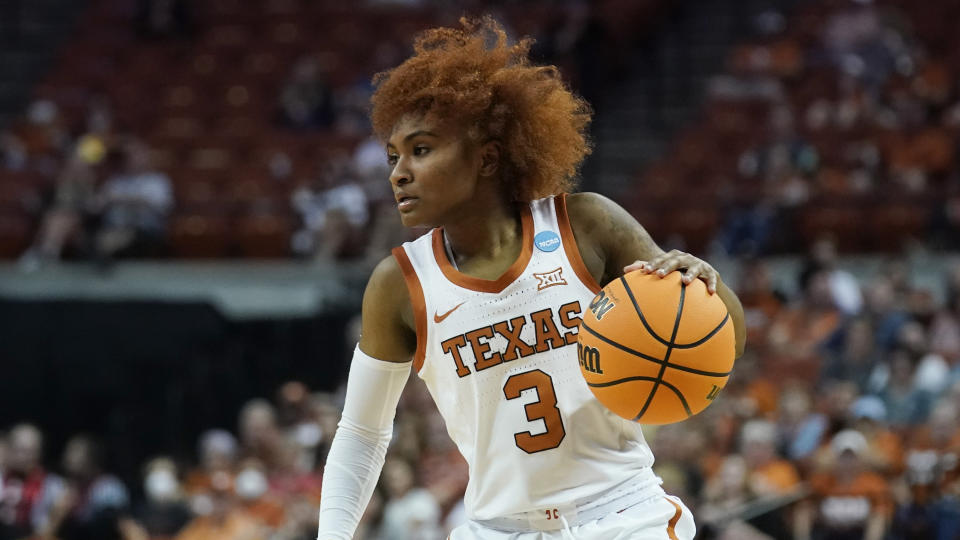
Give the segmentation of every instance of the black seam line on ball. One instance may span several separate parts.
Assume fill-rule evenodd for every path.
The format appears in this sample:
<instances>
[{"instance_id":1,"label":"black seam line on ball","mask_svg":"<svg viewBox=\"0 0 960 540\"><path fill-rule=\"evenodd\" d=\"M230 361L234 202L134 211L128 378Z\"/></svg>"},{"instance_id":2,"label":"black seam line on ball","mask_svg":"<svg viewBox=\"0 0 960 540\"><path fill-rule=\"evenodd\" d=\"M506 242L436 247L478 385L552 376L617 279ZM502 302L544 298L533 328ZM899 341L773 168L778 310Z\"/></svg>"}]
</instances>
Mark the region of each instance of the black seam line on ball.
<instances>
[{"instance_id":1,"label":"black seam line on ball","mask_svg":"<svg viewBox=\"0 0 960 540\"><path fill-rule=\"evenodd\" d=\"M604 387L613 386L622 383L634 381L656 381L655 377L637 376L633 376L602 383L588 383L588 386L593 387ZM678 397L688 416L692 416L691 410L685 398L678 388L666 381L661 381L663 385L673 391Z\"/></svg>"},{"instance_id":2,"label":"black seam line on ball","mask_svg":"<svg viewBox=\"0 0 960 540\"><path fill-rule=\"evenodd\" d=\"M631 290L623 276L618 279L620 279L621 283L628 295L639 317L641 322L650 335L654 337L659 342L669 347L671 344L656 333L649 324L645 318Z\"/></svg>"},{"instance_id":3,"label":"black seam line on ball","mask_svg":"<svg viewBox=\"0 0 960 540\"><path fill-rule=\"evenodd\" d=\"M660 365L664 365L664 360L654 357L632 349L609 339L603 336L588 326L585 322L581 322L581 327L598 339L608 344L625 352L655 363ZM676 364L670 364L669 368L700 375L714 377L728 377L732 372L732 370L727 372L715 372L696 369Z\"/></svg>"},{"instance_id":4,"label":"black seam line on ball","mask_svg":"<svg viewBox=\"0 0 960 540\"><path fill-rule=\"evenodd\" d=\"M660 370L651 390L644 405L634 420L639 420L645 413L651 403L656 391L663 380L664 373L669 364L669 357L673 348L673 343L676 337L681 319L683 310L685 295L686 285L681 284L681 291L678 303L676 318L671 337Z\"/></svg>"},{"instance_id":5,"label":"black seam line on ball","mask_svg":"<svg viewBox=\"0 0 960 540\"><path fill-rule=\"evenodd\" d=\"M729 311L722 321L709 333L704 337L692 343L678 344L670 342L664 339L655 332L645 318L631 290L628 286L623 276L620 276L620 280L629 297L642 324L651 336L661 343L670 347L684 349L697 347L715 335L726 323L729 317ZM686 288L686 284L682 284L682 288Z\"/></svg>"},{"instance_id":6,"label":"black seam line on ball","mask_svg":"<svg viewBox=\"0 0 960 540\"><path fill-rule=\"evenodd\" d=\"M704 337L697 341L692 343L682 344L674 344L673 347L677 349L685 349L694 348L702 344L711 338L719 332L727 322L729 318L729 313L727 313L723 320L709 333Z\"/></svg>"}]
</instances>

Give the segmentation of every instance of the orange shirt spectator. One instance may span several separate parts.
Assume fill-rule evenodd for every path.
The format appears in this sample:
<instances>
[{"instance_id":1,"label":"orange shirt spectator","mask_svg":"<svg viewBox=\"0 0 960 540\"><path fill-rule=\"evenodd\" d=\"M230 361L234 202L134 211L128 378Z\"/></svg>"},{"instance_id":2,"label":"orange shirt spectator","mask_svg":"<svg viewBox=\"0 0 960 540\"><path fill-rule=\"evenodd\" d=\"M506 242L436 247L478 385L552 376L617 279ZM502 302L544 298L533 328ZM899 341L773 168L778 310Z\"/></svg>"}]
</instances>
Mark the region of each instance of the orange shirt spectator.
<instances>
[{"instance_id":1,"label":"orange shirt spectator","mask_svg":"<svg viewBox=\"0 0 960 540\"><path fill-rule=\"evenodd\" d=\"M255 519L239 511L233 511L219 518L214 516L203 516L195 519L177 536L175 540L265 540L265 535Z\"/></svg>"},{"instance_id":2,"label":"orange shirt spectator","mask_svg":"<svg viewBox=\"0 0 960 540\"><path fill-rule=\"evenodd\" d=\"M882 476L869 470L863 460L869 445L864 435L854 430L845 430L838 433L830 443L835 460L830 471L816 474L809 480L812 491L810 498L798 508L795 518L795 537L804 538L816 537L825 540L882 540L893 509L891 487Z\"/></svg>"},{"instance_id":3,"label":"orange shirt spectator","mask_svg":"<svg viewBox=\"0 0 960 540\"><path fill-rule=\"evenodd\" d=\"M775 452L776 434L776 429L773 423L760 420L752 420L744 425L742 432L742 453L746 461L748 471L748 485L752 493L759 496L784 494L790 491L801 483L798 471L792 463L779 457Z\"/></svg>"}]
</instances>

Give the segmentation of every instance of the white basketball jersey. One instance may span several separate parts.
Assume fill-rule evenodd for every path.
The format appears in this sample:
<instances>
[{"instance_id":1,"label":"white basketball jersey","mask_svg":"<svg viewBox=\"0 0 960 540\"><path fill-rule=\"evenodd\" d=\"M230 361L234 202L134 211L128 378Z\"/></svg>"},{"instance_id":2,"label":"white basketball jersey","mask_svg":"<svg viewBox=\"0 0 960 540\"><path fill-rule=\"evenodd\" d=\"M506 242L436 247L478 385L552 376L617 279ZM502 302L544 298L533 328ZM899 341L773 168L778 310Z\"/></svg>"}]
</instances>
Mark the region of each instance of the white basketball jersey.
<instances>
[{"instance_id":1,"label":"white basketball jersey","mask_svg":"<svg viewBox=\"0 0 960 540\"><path fill-rule=\"evenodd\" d=\"M470 477L464 500L469 519L482 520L506 517L591 498L648 471L654 460L638 425L614 415L594 398L582 377L578 363L576 339L582 312L600 289L583 264L565 210L565 195L533 201L522 214L523 248L516 262L497 280L478 279L458 272L447 257L441 228L393 250L406 278L416 319L417 345L414 367L425 382L445 420L450 435L469 465Z\"/></svg>"}]
</instances>

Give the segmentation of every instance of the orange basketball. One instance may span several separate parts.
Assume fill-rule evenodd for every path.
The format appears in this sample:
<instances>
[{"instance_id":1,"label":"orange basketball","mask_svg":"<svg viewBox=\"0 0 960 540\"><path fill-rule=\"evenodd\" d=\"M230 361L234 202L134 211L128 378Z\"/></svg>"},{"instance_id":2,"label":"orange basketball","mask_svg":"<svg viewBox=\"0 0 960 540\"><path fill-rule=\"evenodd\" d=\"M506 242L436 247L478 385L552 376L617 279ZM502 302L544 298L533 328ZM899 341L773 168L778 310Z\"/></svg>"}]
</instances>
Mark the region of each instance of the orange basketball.
<instances>
[{"instance_id":1,"label":"orange basketball","mask_svg":"<svg viewBox=\"0 0 960 540\"><path fill-rule=\"evenodd\" d=\"M704 281L697 279L686 285L682 285L680 272L674 272L662 278L651 274L632 272L607 285L591 302L584 315L578 338L578 356L582 373L589 387L598 400L619 416L644 424L666 424L681 421L705 409L725 386L734 363L735 351L734 328L726 307L718 295L708 294Z\"/></svg>"}]
</instances>

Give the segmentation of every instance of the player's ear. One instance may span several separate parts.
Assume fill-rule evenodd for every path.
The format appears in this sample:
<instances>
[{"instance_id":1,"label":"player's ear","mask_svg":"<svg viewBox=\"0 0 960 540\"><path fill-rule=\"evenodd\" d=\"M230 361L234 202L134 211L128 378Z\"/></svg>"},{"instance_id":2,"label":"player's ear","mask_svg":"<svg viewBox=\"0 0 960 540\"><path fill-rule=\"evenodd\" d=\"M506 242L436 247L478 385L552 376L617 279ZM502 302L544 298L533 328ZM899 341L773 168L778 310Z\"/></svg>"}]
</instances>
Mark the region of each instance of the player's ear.
<instances>
[{"instance_id":1,"label":"player's ear","mask_svg":"<svg viewBox=\"0 0 960 540\"><path fill-rule=\"evenodd\" d=\"M499 169L499 165L501 156L501 146L499 141L491 140L483 144L480 149L481 163L479 172L480 176L486 177L490 177L495 175Z\"/></svg>"}]
</instances>

